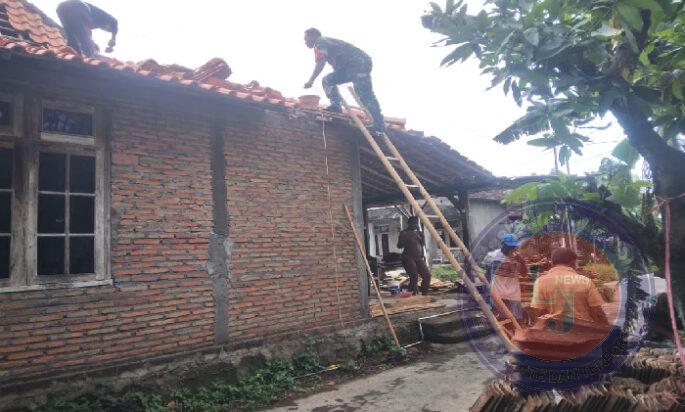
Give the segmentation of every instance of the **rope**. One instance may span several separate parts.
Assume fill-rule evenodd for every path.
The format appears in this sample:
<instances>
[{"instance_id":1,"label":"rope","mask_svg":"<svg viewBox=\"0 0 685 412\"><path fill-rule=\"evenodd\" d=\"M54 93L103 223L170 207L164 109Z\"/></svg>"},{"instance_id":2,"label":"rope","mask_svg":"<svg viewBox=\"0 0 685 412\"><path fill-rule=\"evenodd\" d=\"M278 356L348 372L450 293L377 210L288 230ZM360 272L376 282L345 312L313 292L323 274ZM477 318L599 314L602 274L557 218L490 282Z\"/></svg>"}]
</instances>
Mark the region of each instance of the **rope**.
<instances>
[{"instance_id":1,"label":"rope","mask_svg":"<svg viewBox=\"0 0 685 412\"><path fill-rule=\"evenodd\" d=\"M675 342L682 368L682 372L685 373L685 353L683 352L682 343L678 332L673 301L673 294L671 281L670 258L670 241L671 219L671 210L670 205L673 200L685 197L685 192L677 196L669 198L657 198L657 208L662 207L664 208L665 245L665 272L667 291L667 297L672 328Z\"/></svg>"},{"instance_id":2,"label":"rope","mask_svg":"<svg viewBox=\"0 0 685 412\"><path fill-rule=\"evenodd\" d=\"M332 199L330 185L330 176L327 150L327 140L325 130L325 119L321 111L322 125L322 137L324 148L324 152L326 176L327 194L328 199L329 215L334 263L334 269L338 317L339 321L342 322L342 313L340 297L340 293L337 252L336 246L335 225L334 227L333 212Z\"/></svg>"}]
</instances>

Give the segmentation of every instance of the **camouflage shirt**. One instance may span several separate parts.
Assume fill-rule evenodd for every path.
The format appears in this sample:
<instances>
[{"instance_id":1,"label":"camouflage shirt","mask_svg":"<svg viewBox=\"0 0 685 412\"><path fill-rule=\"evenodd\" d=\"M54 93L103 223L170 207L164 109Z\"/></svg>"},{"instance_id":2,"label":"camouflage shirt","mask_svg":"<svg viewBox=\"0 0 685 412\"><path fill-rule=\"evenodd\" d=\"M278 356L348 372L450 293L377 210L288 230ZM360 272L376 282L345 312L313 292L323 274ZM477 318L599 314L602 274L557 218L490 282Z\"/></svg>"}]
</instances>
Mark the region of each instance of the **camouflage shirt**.
<instances>
[{"instance_id":1,"label":"camouflage shirt","mask_svg":"<svg viewBox=\"0 0 685 412\"><path fill-rule=\"evenodd\" d=\"M327 37L319 37L315 44L314 50L316 62L324 60L332 66L336 70L349 67L362 67L369 66L371 59L365 52L351 44L341 40Z\"/></svg>"}]
</instances>

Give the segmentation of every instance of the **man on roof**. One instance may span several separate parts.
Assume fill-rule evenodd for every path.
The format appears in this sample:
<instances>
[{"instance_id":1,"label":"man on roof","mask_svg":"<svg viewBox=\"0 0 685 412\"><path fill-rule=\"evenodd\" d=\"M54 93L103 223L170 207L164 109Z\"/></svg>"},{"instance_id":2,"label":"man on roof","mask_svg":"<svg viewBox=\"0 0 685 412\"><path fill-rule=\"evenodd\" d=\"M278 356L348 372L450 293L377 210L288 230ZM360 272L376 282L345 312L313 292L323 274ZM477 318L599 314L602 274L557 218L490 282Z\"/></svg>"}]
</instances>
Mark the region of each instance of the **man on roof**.
<instances>
[{"instance_id":1,"label":"man on roof","mask_svg":"<svg viewBox=\"0 0 685 412\"><path fill-rule=\"evenodd\" d=\"M67 44L79 54L86 57L90 57L98 53L99 49L92 39L92 29L100 29L108 32L112 34L105 52L111 53L116 43L116 38L118 31L118 23L115 18L101 9L91 4L78 0L66 0L59 4L57 8L57 13L64 29L66 33L67 40Z\"/></svg>"},{"instance_id":2,"label":"man on roof","mask_svg":"<svg viewBox=\"0 0 685 412\"><path fill-rule=\"evenodd\" d=\"M336 39L322 36L321 32L315 28L311 28L305 31L305 43L308 48L314 49L316 66L310 78L304 85L305 89L311 88L315 80L321 73L327 62L333 67L334 71L323 78L322 83L325 92L331 104L325 110L337 113L342 112L342 99L337 85L352 82L356 93L363 104L373 118L373 124L370 129L371 132L380 133L385 131L385 125L380 106L373 90L371 77L372 63L370 56L360 49L349 43Z\"/></svg>"}]
</instances>

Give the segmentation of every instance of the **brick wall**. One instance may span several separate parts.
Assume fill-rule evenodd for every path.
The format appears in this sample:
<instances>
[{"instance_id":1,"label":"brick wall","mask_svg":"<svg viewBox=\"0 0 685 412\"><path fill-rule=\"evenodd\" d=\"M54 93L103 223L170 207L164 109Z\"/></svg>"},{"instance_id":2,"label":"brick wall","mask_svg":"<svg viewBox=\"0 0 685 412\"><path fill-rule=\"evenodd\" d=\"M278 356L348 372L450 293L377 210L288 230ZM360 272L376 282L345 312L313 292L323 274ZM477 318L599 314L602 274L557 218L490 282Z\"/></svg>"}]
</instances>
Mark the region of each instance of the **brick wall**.
<instances>
[{"instance_id":1,"label":"brick wall","mask_svg":"<svg viewBox=\"0 0 685 412\"><path fill-rule=\"evenodd\" d=\"M320 123L291 121L284 115L266 114L259 126L246 131L239 121L228 123L225 144L231 239L234 243L231 259L229 331L235 339L253 339L275 334L302 331L324 325L336 325L357 319L361 316L357 272L354 254L354 242L342 205L351 202L352 193L349 142L338 133L327 132L331 198L331 209L327 193L329 182L325 172L324 146ZM332 241L330 213L332 209L336 243Z\"/></svg>"},{"instance_id":2,"label":"brick wall","mask_svg":"<svg viewBox=\"0 0 685 412\"><path fill-rule=\"evenodd\" d=\"M211 117L149 105L137 105L128 100L107 102L111 109L112 286L24 292L0 294L0 387L26 375L47 375L74 369L84 369L206 347L214 345L214 313L212 281L207 273L208 240L212 228L211 143ZM234 245L230 259L229 304L229 333L231 344L326 327L338 327L361 318L353 240L341 204L351 200L350 152L345 139L332 131L328 137L333 219L337 242L332 244L323 145L319 123L259 110L258 118L227 120L225 135L226 174L230 220L229 236ZM336 270L333 249L338 259Z\"/></svg>"}]
</instances>

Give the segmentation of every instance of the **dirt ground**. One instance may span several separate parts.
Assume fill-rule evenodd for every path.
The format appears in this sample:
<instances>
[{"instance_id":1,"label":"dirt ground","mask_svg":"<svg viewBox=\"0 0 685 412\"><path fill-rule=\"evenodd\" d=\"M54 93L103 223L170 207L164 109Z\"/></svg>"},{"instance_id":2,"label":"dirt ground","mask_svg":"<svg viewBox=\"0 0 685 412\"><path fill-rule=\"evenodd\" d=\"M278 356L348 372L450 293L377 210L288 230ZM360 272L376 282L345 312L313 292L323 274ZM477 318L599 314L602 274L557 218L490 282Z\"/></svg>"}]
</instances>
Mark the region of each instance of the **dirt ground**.
<instances>
[{"instance_id":1,"label":"dirt ground","mask_svg":"<svg viewBox=\"0 0 685 412\"><path fill-rule=\"evenodd\" d=\"M410 363L342 383L331 381L319 392L299 399L292 399L278 404L267 410L273 412L308 411L317 412L388 411L454 412L466 411L480 395L486 383L493 375L479 360L471 348L469 342L450 345L430 344L425 354L415 361Z\"/></svg>"}]
</instances>

